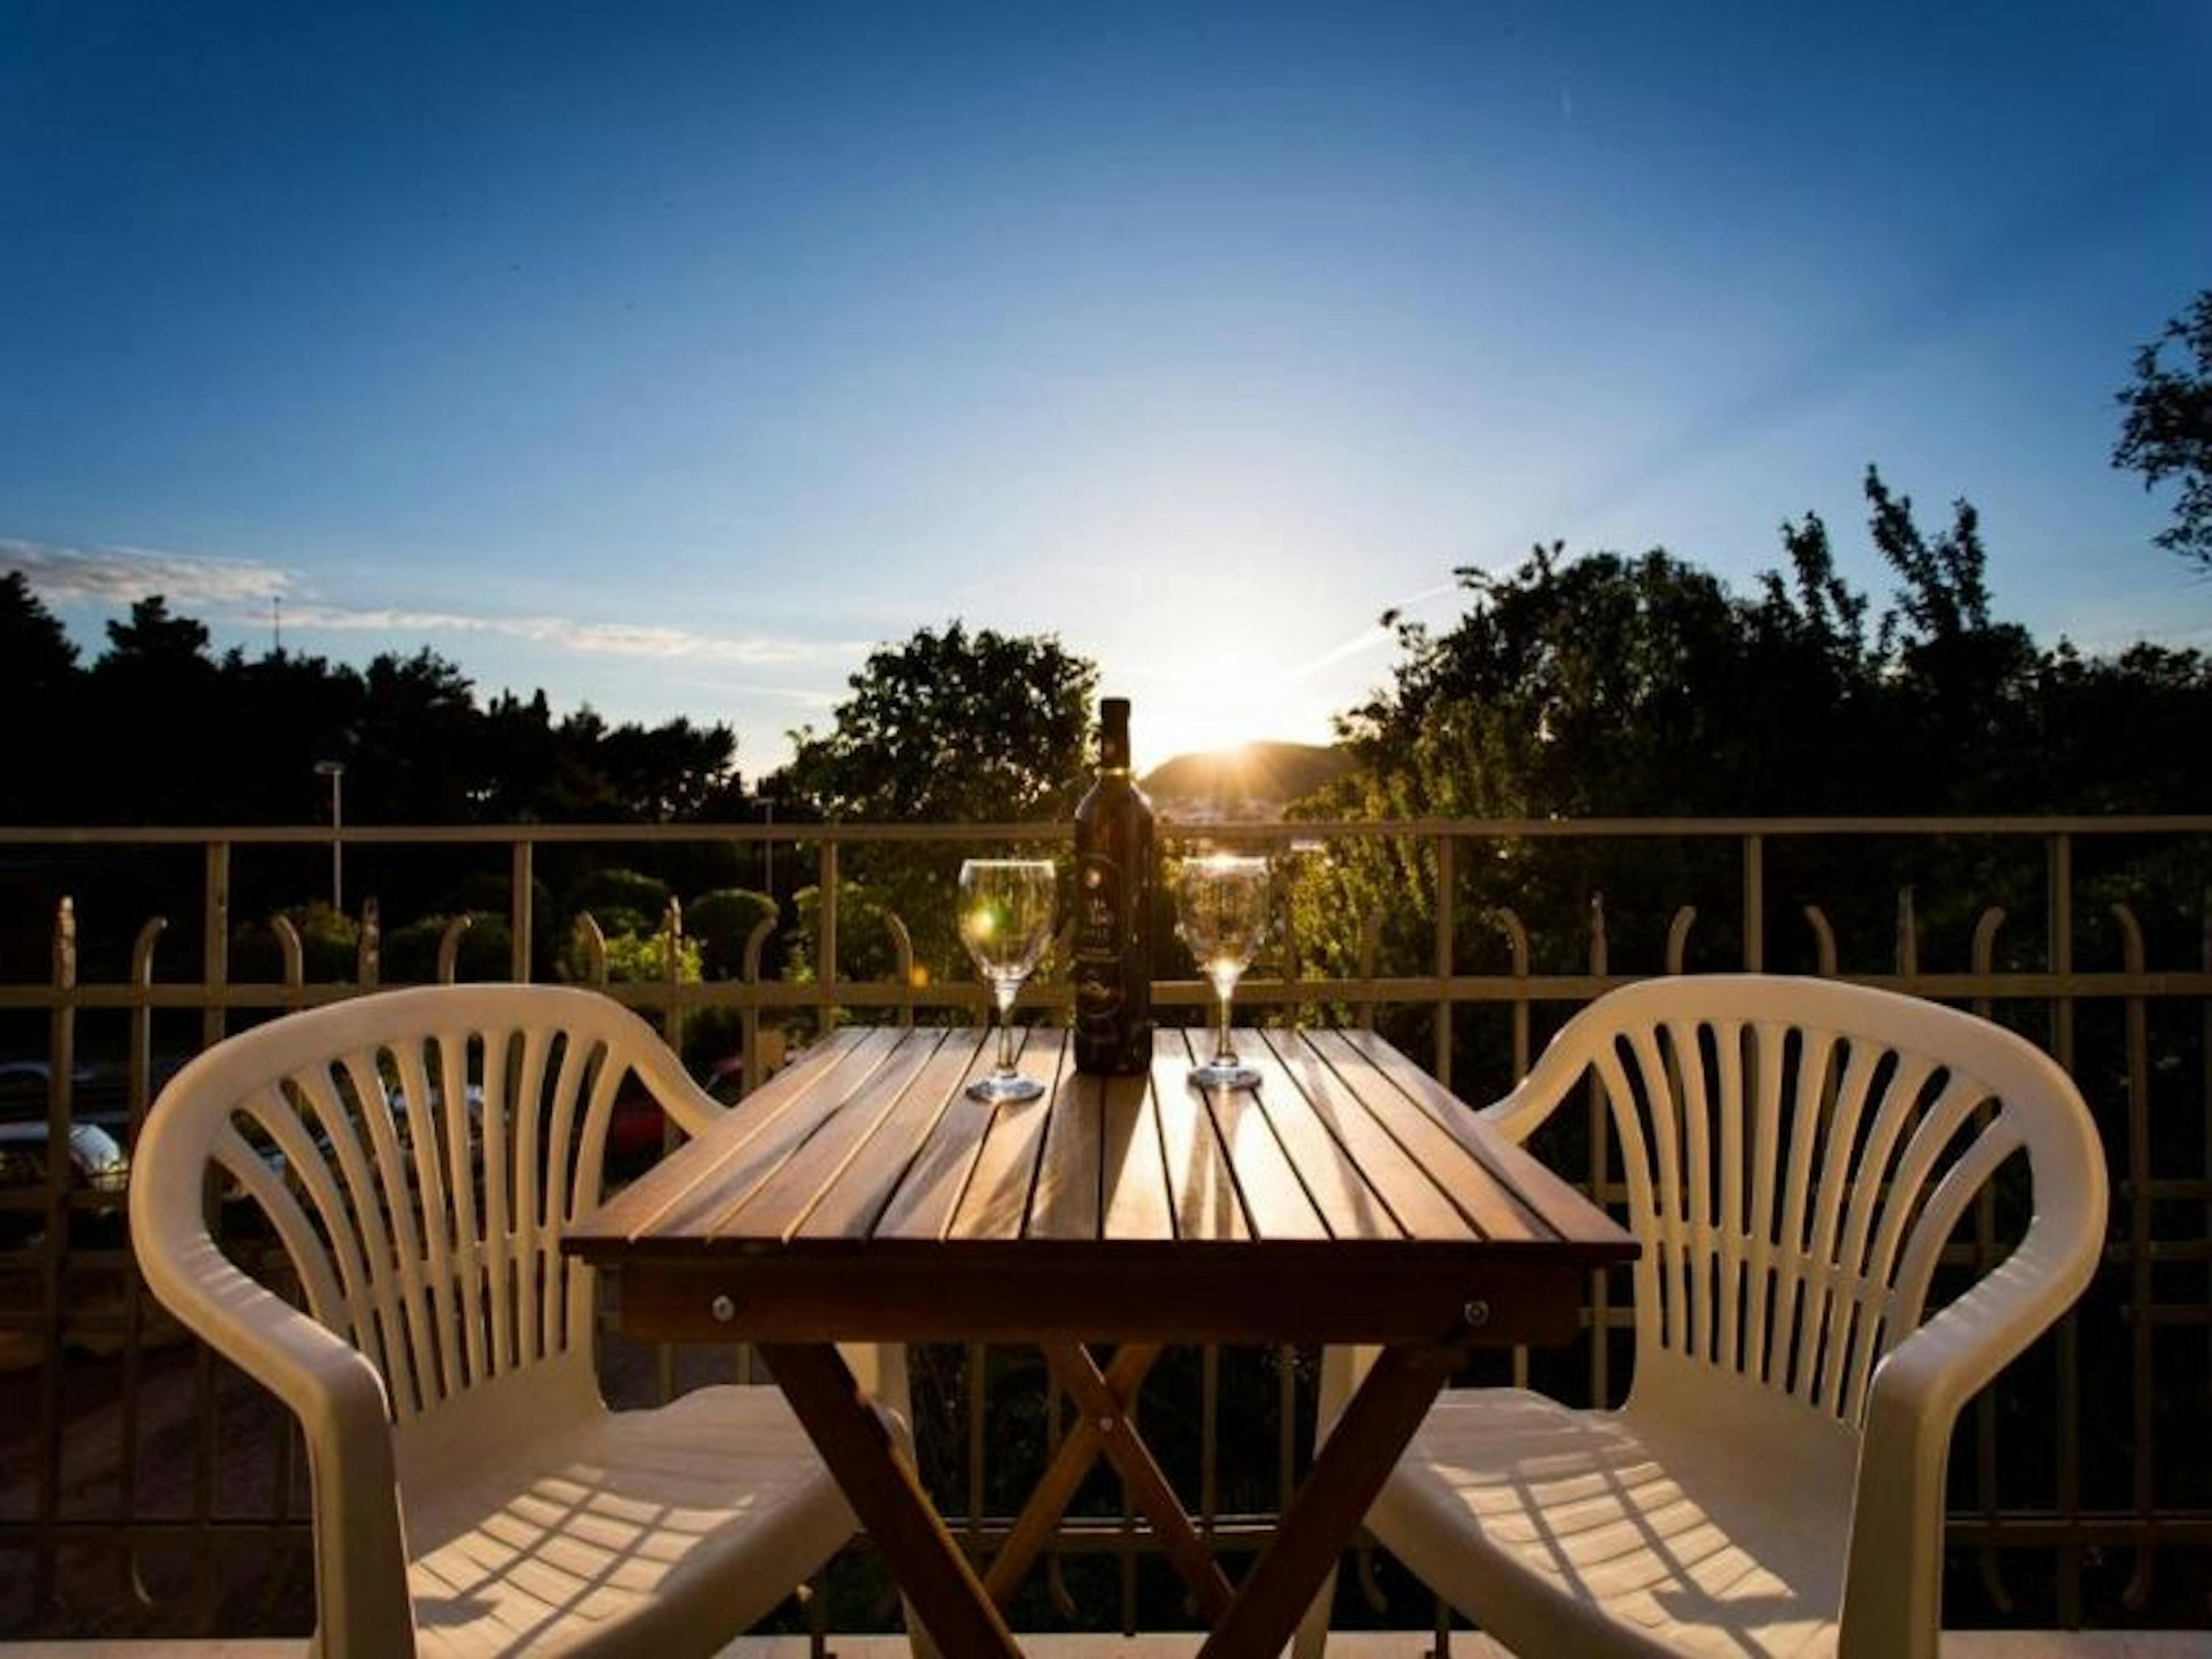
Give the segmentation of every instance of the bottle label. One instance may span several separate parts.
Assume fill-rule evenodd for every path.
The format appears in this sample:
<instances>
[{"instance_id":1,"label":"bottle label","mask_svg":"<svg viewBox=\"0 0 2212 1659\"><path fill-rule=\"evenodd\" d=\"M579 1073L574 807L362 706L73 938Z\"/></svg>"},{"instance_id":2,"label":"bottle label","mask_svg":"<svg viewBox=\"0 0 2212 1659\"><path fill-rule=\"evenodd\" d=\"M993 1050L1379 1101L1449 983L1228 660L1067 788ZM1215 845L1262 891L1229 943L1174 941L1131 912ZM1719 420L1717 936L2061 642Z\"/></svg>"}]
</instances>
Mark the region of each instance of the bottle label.
<instances>
[{"instance_id":1,"label":"bottle label","mask_svg":"<svg viewBox=\"0 0 2212 1659\"><path fill-rule=\"evenodd\" d=\"M1123 874L1115 860L1091 853L1081 857L1077 872L1077 908L1073 941L1076 1017L1085 1024L1114 1018L1126 1000L1121 973L1125 908Z\"/></svg>"}]
</instances>

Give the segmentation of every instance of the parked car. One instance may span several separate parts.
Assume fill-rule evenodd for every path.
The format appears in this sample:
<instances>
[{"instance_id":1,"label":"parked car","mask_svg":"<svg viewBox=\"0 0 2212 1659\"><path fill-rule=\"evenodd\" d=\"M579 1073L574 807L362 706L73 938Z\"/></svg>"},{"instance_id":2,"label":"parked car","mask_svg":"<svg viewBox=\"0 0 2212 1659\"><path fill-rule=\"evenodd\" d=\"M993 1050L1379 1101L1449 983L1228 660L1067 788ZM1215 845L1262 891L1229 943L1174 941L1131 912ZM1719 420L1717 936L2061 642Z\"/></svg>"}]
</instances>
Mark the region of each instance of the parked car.
<instances>
[{"instance_id":1,"label":"parked car","mask_svg":"<svg viewBox=\"0 0 2212 1659\"><path fill-rule=\"evenodd\" d=\"M72 1245L118 1243L124 1235L129 1157L123 1142L128 1121L127 1086L87 1065L71 1073L71 1117L63 1150L74 1216L70 1235ZM33 1247L46 1231L50 1141L48 1114L52 1072L44 1060L0 1061L0 1250ZM98 1354L113 1353L125 1340L120 1281L99 1274L88 1284L73 1284L63 1305L63 1342L70 1348ZM46 1346L35 1322L40 1314L37 1273L14 1271L0 1281L0 1373L40 1364ZM146 1318L141 1340L154 1340L174 1328L157 1310Z\"/></svg>"},{"instance_id":2,"label":"parked car","mask_svg":"<svg viewBox=\"0 0 2212 1659\"><path fill-rule=\"evenodd\" d=\"M0 1245L17 1243L42 1230L48 1167L48 1106L52 1073L46 1060L0 1061ZM94 1068L86 1064L73 1070L71 1114L65 1151L70 1189L99 1195L98 1210L120 1215L128 1177L128 1156L121 1140L128 1110L119 1087L109 1089Z\"/></svg>"}]
</instances>

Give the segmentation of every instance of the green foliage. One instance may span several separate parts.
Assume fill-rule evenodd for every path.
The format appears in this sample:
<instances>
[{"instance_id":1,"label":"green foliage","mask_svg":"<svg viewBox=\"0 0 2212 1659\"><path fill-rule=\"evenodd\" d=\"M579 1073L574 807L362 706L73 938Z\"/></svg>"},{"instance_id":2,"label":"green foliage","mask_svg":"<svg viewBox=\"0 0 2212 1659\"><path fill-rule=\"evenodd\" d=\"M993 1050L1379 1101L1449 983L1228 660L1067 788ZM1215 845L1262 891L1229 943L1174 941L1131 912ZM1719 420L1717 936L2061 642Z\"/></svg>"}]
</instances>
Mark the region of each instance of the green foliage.
<instances>
[{"instance_id":1,"label":"green foliage","mask_svg":"<svg viewBox=\"0 0 2212 1659\"><path fill-rule=\"evenodd\" d=\"M1749 599L1662 551L1569 558L1554 544L1502 576L1462 570L1469 606L1449 631L1399 627L1404 654L1393 682L1340 723L1359 769L1298 810L1303 817L1579 817L2201 811L2212 793L2212 668L2199 653L2141 647L2114 661L2085 662L2065 644L2049 653L1993 614L1978 519L1963 501L1939 534L1923 533L1910 503L1869 470L1865 486L1873 544L1899 581L1892 606L1879 614L1838 575L1826 528L1814 516L1783 528L1789 572L1765 574ZM1539 971L1586 971L1591 961L1594 902L1610 894L1605 932L1615 963L1656 966L1671 917L1629 907L1643 894L1697 905L1705 966L1740 960L1729 856L1677 836L1650 840L1515 839L1458 844L1454 927L1461 961L1506 966L1501 909L1510 907L1528 929ZM1846 938L1882 938L1892 927L1898 890L1963 896L1923 902L1923 927L1963 941L1974 919L1944 904L2001 902L2022 915L2037 902L2033 872L2002 868L1986 847L1930 851L1862 838L1844 848L1775 855L1768 891L1779 907L1820 902ZM1306 963L1334 974L1358 974L1370 917L1382 971L1419 971L1434 958L1434 849L1429 843L1346 845L1305 862L1291 903Z\"/></svg>"},{"instance_id":2,"label":"green foliage","mask_svg":"<svg viewBox=\"0 0 2212 1659\"><path fill-rule=\"evenodd\" d=\"M605 933L606 979L609 983L662 981L667 978L670 957L668 937L665 932L639 928ZM580 927L573 934L562 963L564 976L572 982L592 983L592 963L583 929ZM700 950L696 941L685 938L679 944L676 956L677 976L683 982L698 982L702 977Z\"/></svg>"},{"instance_id":3,"label":"green foliage","mask_svg":"<svg viewBox=\"0 0 2212 1659\"><path fill-rule=\"evenodd\" d=\"M672 896L667 884L656 877L629 868L610 867L590 872L568 895L567 908L572 913L590 912L605 932L613 933L617 924L609 918L619 913L649 919L649 925L657 926Z\"/></svg>"},{"instance_id":4,"label":"green foliage","mask_svg":"<svg viewBox=\"0 0 2212 1659\"><path fill-rule=\"evenodd\" d=\"M2114 466L2142 473L2147 489L2171 477L2181 485L2172 523L2155 538L2162 547L2212 569L2212 289L2199 293L2187 313L2167 322L2159 339L2139 349L2134 362L2134 380L2116 395L2127 414L2112 458ZM2162 354L2170 343L2183 358L2180 367L2168 367Z\"/></svg>"},{"instance_id":5,"label":"green foliage","mask_svg":"<svg viewBox=\"0 0 2212 1659\"><path fill-rule=\"evenodd\" d=\"M299 935L303 981L310 984L351 982L357 972L361 929L358 921L333 910L326 902L318 901L280 912ZM234 980L281 982L284 973L283 953L272 922L248 921L233 925L229 942L229 974Z\"/></svg>"},{"instance_id":6,"label":"green foliage","mask_svg":"<svg viewBox=\"0 0 2212 1659\"><path fill-rule=\"evenodd\" d=\"M896 939L890 918L906 921L884 893L866 884L845 879L838 886L838 952L841 979L874 981L893 978L900 970ZM789 950L786 976L799 982L815 983L820 977L821 895L819 887L809 885L793 896L799 927Z\"/></svg>"},{"instance_id":7,"label":"green foliage","mask_svg":"<svg viewBox=\"0 0 2212 1659\"><path fill-rule=\"evenodd\" d=\"M381 943L383 979L394 983L427 983L438 979L438 956L447 932L456 918L435 913L385 932ZM471 913L471 921L458 939L454 972L457 979L465 981L506 980L511 975L512 927L503 915Z\"/></svg>"},{"instance_id":8,"label":"green foliage","mask_svg":"<svg viewBox=\"0 0 2212 1659\"><path fill-rule=\"evenodd\" d=\"M252 659L238 650L213 659L205 625L171 612L160 594L137 601L125 620L108 624L106 650L87 669L21 572L0 572L0 692L10 708L38 708L41 720L21 734L31 764L0 773L0 822L182 824L295 823L327 821L331 800L318 762L343 762L344 817L354 823L693 821L739 814L735 734L724 725L610 726L586 708L556 722L542 690L526 701L506 694L480 709L468 676L428 650L380 655L364 671L279 649ZM433 892L382 894L412 908L428 903Z\"/></svg>"},{"instance_id":9,"label":"green foliage","mask_svg":"<svg viewBox=\"0 0 2212 1659\"><path fill-rule=\"evenodd\" d=\"M780 917L780 908L775 898L749 889L720 889L701 895L684 908L685 932L700 944L704 975L709 979L738 978L743 975L744 947L758 922Z\"/></svg>"},{"instance_id":10,"label":"green foliage","mask_svg":"<svg viewBox=\"0 0 2212 1659\"><path fill-rule=\"evenodd\" d=\"M852 695L837 707L830 732L799 731L792 763L763 787L802 816L880 823L996 823L1066 821L1093 775L1091 744L1097 670L1048 635L1005 635L987 629L971 634L957 620L941 633L921 629L902 645L878 650L848 682ZM869 902L901 917L911 933L917 962L937 980L966 971L953 923L959 853L943 846L876 843L850 848L842 874L870 892ZM872 941L885 931L845 921L845 973L871 978L861 964L888 972L890 960Z\"/></svg>"},{"instance_id":11,"label":"green foliage","mask_svg":"<svg viewBox=\"0 0 2212 1659\"><path fill-rule=\"evenodd\" d=\"M76 651L61 623L38 599L20 572L0 574L0 709L8 710L9 764L0 771L0 818L11 797L20 803L15 817L22 823L69 822L68 806L93 758L82 753L68 740L82 690Z\"/></svg>"},{"instance_id":12,"label":"green foliage","mask_svg":"<svg viewBox=\"0 0 2212 1659\"><path fill-rule=\"evenodd\" d=\"M776 778L773 793L825 818L878 822L985 823L1064 819L1071 814L1091 772L1086 756L1097 675L1093 665L1065 651L1054 635L1004 635L986 628L971 635L956 620L941 633L921 629L904 645L878 649L848 682L852 695L836 707L830 732L798 731L793 760Z\"/></svg>"}]
</instances>

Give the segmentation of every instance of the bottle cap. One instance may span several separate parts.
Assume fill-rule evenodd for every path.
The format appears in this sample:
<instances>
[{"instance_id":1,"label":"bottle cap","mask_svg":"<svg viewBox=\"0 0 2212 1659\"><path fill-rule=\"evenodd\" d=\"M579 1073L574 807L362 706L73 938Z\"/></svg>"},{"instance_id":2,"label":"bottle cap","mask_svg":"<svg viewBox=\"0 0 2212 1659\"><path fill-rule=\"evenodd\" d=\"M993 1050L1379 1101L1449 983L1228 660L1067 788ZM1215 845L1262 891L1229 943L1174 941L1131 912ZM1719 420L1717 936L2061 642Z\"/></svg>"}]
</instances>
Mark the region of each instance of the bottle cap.
<instances>
[{"instance_id":1,"label":"bottle cap","mask_svg":"<svg viewBox=\"0 0 2212 1659\"><path fill-rule=\"evenodd\" d=\"M1107 697L1101 702L1101 766L1108 769L1127 769L1131 764L1128 733L1129 700L1119 697Z\"/></svg>"}]
</instances>

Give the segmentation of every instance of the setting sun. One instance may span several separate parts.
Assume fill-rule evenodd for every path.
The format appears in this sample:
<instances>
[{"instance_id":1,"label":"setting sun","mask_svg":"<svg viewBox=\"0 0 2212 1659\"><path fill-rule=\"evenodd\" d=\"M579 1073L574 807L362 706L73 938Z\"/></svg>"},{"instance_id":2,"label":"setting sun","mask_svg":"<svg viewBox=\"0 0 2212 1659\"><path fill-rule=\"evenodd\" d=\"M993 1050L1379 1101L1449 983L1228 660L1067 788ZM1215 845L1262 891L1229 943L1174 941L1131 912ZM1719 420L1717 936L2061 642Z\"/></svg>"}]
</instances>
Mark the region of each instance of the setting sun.
<instances>
[{"instance_id":1,"label":"setting sun","mask_svg":"<svg viewBox=\"0 0 2212 1659\"><path fill-rule=\"evenodd\" d=\"M1255 740L1286 735L1291 721L1281 695L1281 675L1255 669L1218 666L1173 686L1148 703L1139 703L1134 712L1133 737L1140 770L1190 753L1230 756Z\"/></svg>"}]
</instances>

